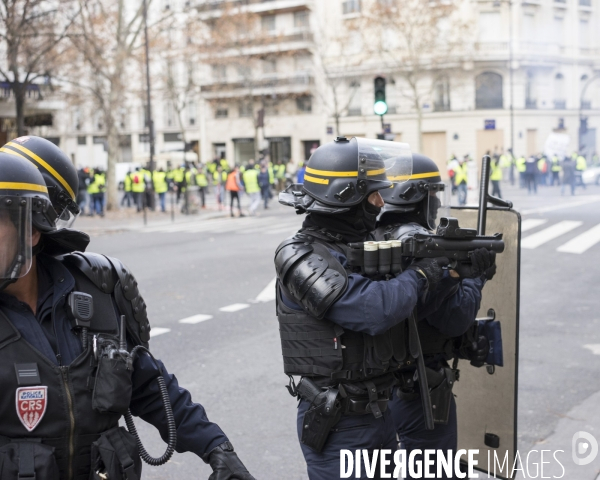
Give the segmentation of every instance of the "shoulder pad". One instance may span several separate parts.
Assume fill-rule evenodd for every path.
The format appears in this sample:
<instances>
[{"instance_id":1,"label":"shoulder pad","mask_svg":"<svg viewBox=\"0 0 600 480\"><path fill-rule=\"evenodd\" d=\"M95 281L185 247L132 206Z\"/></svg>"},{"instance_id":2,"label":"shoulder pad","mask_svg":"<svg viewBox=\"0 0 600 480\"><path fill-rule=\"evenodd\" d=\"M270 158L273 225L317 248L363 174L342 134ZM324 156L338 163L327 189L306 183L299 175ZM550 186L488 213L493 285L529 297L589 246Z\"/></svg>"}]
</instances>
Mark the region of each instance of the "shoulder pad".
<instances>
[{"instance_id":1,"label":"shoulder pad","mask_svg":"<svg viewBox=\"0 0 600 480\"><path fill-rule=\"evenodd\" d=\"M326 246L308 241L302 243L292 242L282 246L278 251L276 257L276 267L279 263L282 267L277 270L279 280L286 291L311 315L318 318L322 318L331 305L344 293L348 282L347 273L338 260L334 257Z\"/></svg>"},{"instance_id":2,"label":"shoulder pad","mask_svg":"<svg viewBox=\"0 0 600 480\"><path fill-rule=\"evenodd\" d=\"M288 238L277 247L275 255L275 267L278 278L282 279L286 276L289 269L294 263L313 251L312 238L299 234L297 234L292 237Z\"/></svg>"},{"instance_id":3,"label":"shoulder pad","mask_svg":"<svg viewBox=\"0 0 600 480\"><path fill-rule=\"evenodd\" d=\"M148 347L150 336L150 329L145 302L141 296L137 287L137 282L131 272L120 260L95 253L85 252L86 253L77 252L61 258L66 265L77 268L98 288L104 293L113 295L120 313L126 316L127 332L135 343Z\"/></svg>"}]
</instances>

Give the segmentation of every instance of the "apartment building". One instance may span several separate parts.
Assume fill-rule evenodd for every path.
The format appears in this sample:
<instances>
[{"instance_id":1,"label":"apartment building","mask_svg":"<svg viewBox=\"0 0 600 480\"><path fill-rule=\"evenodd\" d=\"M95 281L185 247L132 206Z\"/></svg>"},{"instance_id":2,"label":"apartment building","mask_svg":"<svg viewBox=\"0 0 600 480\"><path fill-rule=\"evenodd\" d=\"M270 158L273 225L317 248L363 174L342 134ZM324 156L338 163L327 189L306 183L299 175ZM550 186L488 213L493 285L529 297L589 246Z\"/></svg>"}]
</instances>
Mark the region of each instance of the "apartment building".
<instances>
[{"instance_id":1,"label":"apartment building","mask_svg":"<svg viewBox=\"0 0 600 480\"><path fill-rule=\"evenodd\" d=\"M298 163L307 159L316 146L334 139L337 133L375 138L379 134L417 146L442 166L452 154L480 156L487 151L502 151L513 146L516 155L542 151L550 134L568 135L571 150L583 145L588 153L600 149L600 30L600 0L463 0L461 13L472 23L473 43L468 55L448 65L426 88L430 93L421 99L421 136L415 105L406 98L403 77L390 65L365 48L365 37L349 26L378 0L189 0L163 0L156 8L191 8L209 30L230 8L252 13L257 23L255 44L250 39L242 49L223 51L219 58L206 56L195 68L199 86L182 109L180 122L172 104L154 79L153 105L158 163L197 158L194 152L183 153L184 142L196 142L203 162L222 155L231 162L243 163L267 148L272 160ZM36 128L44 134L57 139L80 165L103 162L103 127L91 104L67 107L55 115L54 126ZM124 106L121 127L121 160L147 160L149 147L143 95L130 95L129 104ZM382 74L387 80L388 113L382 119L373 113L373 78ZM587 123L586 132L580 132L581 119ZM155 61L153 77L162 67ZM340 34L346 34L340 46Z\"/></svg>"}]
</instances>

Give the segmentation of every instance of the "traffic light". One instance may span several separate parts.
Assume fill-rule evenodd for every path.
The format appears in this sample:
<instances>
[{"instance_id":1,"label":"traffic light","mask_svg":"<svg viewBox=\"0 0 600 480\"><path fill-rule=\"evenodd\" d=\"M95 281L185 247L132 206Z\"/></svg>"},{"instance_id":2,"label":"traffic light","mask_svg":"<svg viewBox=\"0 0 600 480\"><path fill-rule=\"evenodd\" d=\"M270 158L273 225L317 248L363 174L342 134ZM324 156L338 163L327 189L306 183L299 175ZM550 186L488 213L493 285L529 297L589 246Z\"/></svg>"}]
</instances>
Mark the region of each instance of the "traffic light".
<instances>
[{"instance_id":1,"label":"traffic light","mask_svg":"<svg viewBox=\"0 0 600 480\"><path fill-rule=\"evenodd\" d=\"M374 79L374 113L381 116L387 113L388 109L385 90L386 86L386 81L384 77L379 76Z\"/></svg>"}]
</instances>

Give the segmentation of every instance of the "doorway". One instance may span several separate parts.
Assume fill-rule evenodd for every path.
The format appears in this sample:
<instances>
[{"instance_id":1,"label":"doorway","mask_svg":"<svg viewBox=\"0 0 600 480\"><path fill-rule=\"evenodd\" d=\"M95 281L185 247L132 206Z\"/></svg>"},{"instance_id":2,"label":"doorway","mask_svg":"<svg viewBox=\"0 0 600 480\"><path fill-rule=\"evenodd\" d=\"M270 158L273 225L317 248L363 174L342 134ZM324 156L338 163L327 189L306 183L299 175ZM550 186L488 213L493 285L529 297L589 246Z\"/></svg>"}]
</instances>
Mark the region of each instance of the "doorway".
<instances>
[{"instance_id":1,"label":"doorway","mask_svg":"<svg viewBox=\"0 0 600 480\"><path fill-rule=\"evenodd\" d=\"M447 145L446 142L446 132L427 132L422 134L423 154L434 160L440 171L443 180L448 180L446 152Z\"/></svg>"}]
</instances>

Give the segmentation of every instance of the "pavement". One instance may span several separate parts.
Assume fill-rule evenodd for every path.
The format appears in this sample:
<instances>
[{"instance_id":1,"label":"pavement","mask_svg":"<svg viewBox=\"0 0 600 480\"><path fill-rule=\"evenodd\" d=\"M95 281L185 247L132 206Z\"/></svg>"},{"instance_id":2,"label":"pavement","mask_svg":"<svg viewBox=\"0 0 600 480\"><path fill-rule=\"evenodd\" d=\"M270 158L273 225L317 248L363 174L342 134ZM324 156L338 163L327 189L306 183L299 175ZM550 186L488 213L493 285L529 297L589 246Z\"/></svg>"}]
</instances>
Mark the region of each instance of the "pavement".
<instances>
[{"instance_id":1,"label":"pavement","mask_svg":"<svg viewBox=\"0 0 600 480\"><path fill-rule=\"evenodd\" d=\"M272 202L270 210L260 210L258 217L233 218L213 210L189 217L177 215L173 223L169 217L149 216L146 227L136 213L127 218L79 218L77 227L93 232L90 249L122 259L134 271L149 310L153 330L152 351L206 409L210 419L218 423L228 435L243 460L258 479L307 479L295 431L295 401L286 391L287 378L283 373L273 294L273 253L277 245L299 227L302 219L291 210ZM588 465L577 466L572 459L572 439L575 432L586 431L600 441L600 304L598 289L600 282L600 186L578 189L575 197L561 195L558 187L541 187L535 196L503 183L503 193L522 215L523 244L522 248L518 438L520 457L530 471L516 478L534 478L534 462L540 463L540 450L564 451L556 453L558 460L544 466L543 478L563 478L569 480L595 480L600 478L600 456ZM211 470L192 454L176 454L168 464L159 468L145 467L143 479L207 478ZM154 428L137 420L142 438L151 454L160 455L165 447ZM580 457L594 447L591 441L578 441Z\"/></svg>"}]
</instances>

